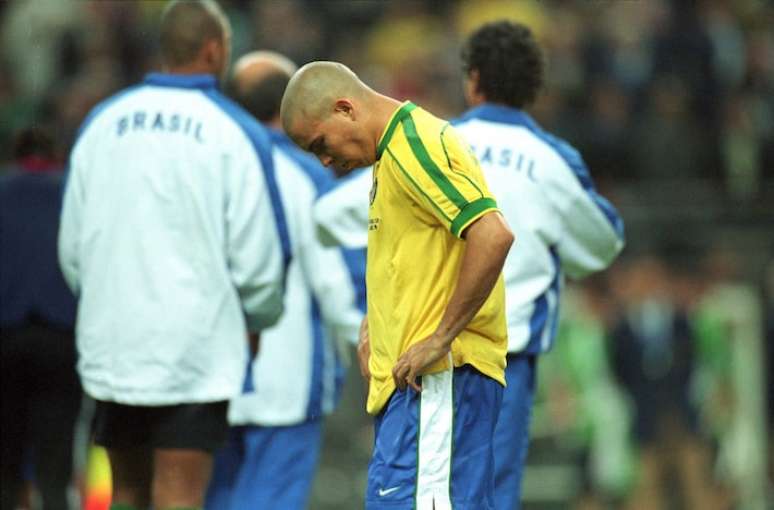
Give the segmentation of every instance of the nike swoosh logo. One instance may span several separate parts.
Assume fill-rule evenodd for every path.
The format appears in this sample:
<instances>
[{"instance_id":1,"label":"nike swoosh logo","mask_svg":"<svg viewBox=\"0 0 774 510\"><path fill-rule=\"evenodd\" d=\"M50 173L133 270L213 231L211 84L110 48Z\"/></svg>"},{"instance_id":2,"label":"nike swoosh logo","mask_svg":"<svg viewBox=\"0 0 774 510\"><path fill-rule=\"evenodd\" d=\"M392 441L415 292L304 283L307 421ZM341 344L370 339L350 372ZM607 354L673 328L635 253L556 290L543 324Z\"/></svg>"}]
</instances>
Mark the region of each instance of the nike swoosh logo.
<instances>
[{"instance_id":1,"label":"nike swoosh logo","mask_svg":"<svg viewBox=\"0 0 774 510\"><path fill-rule=\"evenodd\" d=\"M396 486L388 489L379 489L377 494L381 497L386 496L396 491L400 488L400 486Z\"/></svg>"}]
</instances>

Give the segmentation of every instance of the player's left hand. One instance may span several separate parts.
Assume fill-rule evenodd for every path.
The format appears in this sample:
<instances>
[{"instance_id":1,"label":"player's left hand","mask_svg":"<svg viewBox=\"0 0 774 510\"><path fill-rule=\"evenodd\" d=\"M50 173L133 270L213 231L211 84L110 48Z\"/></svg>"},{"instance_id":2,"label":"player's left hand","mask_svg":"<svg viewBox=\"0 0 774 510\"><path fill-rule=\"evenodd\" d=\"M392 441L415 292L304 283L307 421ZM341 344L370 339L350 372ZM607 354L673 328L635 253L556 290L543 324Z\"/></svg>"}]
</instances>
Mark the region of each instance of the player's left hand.
<instances>
[{"instance_id":1,"label":"player's left hand","mask_svg":"<svg viewBox=\"0 0 774 510\"><path fill-rule=\"evenodd\" d=\"M426 369L449 353L450 347L443 339L435 335L431 336L413 345L399 358L394 367L392 373L395 384L398 389L402 391L408 386L421 393L421 386L416 382L416 378L423 373Z\"/></svg>"}]
</instances>

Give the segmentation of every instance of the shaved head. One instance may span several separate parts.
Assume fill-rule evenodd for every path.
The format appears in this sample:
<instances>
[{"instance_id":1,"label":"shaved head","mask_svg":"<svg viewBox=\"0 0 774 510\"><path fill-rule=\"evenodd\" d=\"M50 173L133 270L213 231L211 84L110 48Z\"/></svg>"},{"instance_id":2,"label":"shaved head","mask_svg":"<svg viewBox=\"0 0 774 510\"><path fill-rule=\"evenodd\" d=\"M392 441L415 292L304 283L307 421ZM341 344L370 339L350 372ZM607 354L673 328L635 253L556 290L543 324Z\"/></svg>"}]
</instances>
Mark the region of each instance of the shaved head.
<instances>
[{"instance_id":1,"label":"shaved head","mask_svg":"<svg viewBox=\"0 0 774 510\"><path fill-rule=\"evenodd\" d=\"M355 169L373 164L377 157L378 142L387 125L390 118L401 103L396 100L378 93L363 83L356 74L343 64L323 61L307 64L297 71L287 85L281 104L281 123L286 133L300 148L315 155L323 165L330 167L339 175L344 175Z\"/></svg>"},{"instance_id":2,"label":"shaved head","mask_svg":"<svg viewBox=\"0 0 774 510\"><path fill-rule=\"evenodd\" d=\"M281 107L281 117L284 130L294 139L294 126L301 121L318 121L323 120L332 113L337 100L344 98L361 99L373 91L358 78L356 74L344 65L336 62L319 61L307 64L297 71L288 84L283 97Z\"/></svg>"},{"instance_id":3,"label":"shaved head","mask_svg":"<svg viewBox=\"0 0 774 510\"><path fill-rule=\"evenodd\" d=\"M162 15L160 34L160 46L162 57L166 66L171 67L178 67L190 64L198 58L201 50L206 43L214 39L225 43L230 36L230 26L223 12L213 0L174 0L166 6Z\"/></svg>"},{"instance_id":4,"label":"shaved head","mask_svg":"<svg viewBox=\"0 0 774 510\"><path fill-rule=\"evenodd\" d=\"M255 51L246 54L239 58L234 65L234 78L235 84L239 92L243 92L247 90L252 86L262 81L267 76L276 74L283 75L289 80L298 69L297 65L285 56L279 53L271 51Z\"/></svg>"},{"instance_id":5,"label":"shaved head","mask_svg":"<svg viewBox=\"0 0 774 510\"><path fill-rule=\"evenodd\" d=\"M278 53L269 51L256 51L245 54L235 63L231 89L236 100L255 117L262 122L269 124L279 129L280 104L286 87L291 77L297 69L296 65L288 58Z\"/></svg>"}]
</instances>

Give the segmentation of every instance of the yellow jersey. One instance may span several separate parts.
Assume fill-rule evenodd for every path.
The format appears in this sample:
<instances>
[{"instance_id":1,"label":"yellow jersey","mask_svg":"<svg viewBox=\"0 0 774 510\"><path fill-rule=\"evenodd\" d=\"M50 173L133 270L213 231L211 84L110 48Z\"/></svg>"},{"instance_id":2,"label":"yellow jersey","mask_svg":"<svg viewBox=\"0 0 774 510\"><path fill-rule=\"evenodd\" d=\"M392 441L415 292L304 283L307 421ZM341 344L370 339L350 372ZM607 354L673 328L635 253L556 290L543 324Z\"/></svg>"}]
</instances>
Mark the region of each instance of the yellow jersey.
<instances>
[{"instance_id":1,"label":"yellow jersey","mask_svg":"<svg viewBox=\"0 0 774 510\"><path fill-rule=\"evenodd\" d=\"M371 353L369 363L371 375L367 411L372 414L379 413L395 389L391 371L399 357L412 345L426 338L436 330L455 289L466 244L461 237L466 227L483 215L498 209L487 186L478 162L469 147L449 124L407 101L393 114L378 145L370 201L367 262L368 316ZM504 372L507 343L504 284L502 274L479 312L451 344L452 362L456 367L468 364L505 386ZM442 359L424 373L435 373L449 368L447 359Z\"/></svg>"}]
</instances>

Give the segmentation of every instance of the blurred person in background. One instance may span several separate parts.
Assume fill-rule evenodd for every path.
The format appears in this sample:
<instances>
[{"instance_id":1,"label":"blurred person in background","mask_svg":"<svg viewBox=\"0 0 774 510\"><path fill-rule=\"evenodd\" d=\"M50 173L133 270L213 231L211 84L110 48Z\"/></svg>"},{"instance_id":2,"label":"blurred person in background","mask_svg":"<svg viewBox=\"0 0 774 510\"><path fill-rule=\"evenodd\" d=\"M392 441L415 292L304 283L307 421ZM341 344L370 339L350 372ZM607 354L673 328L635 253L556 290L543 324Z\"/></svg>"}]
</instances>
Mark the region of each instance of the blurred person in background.
<instances>
[{"instance_id":1,"label":"blurred person in background","mask_svg":"<svg viewBox=\"0 0 774 510\"><path fill-rule=\"evenodd\" d=\"M708 143L707 131L700 129L700 125L691 110L692 99L686 83L678 75L661 75L654 78L648 92L648 100L645 111L633 129L632 136L637 142L632 148L635 167L635 176L640 179L663 180L667 178L687 179L707 177L709 156L706 150Z\"/></svg>"},{"instance_id":2,"label":"blurred person in background","mask_svg":"<svg viewBox=\"0 0 774 510\"><path fill-rule=\"evenodd\" d=\"M696 337L686 309L675 299L676 293L669 270L660 259L650 256L642 256L630 263L626 277L623 308L611 332L612 357L617 380L628 395L634 407L634 435L639 451L639 474L627 508L644 509L676 503L671 499L680 493L684 508L722 508L711 482L709 449L698 433L698 411L691 398L691 384L696 365ZM680 491L670 485L667 476L673 472Z\"/></svg>"},{"instance_id":3,"label":"blurred person in background","mask_svg":"<svg viewBox=\"0 0 774 510\"><path fill-rule=\"evenodd\" d=\"M17 508L26 454L31 451L32 479L45 509L68 509L68 488L72 480L74 427L78 416L82 393L75 369L76 359L74 331L76 301L66 285L58 266L56 242L61 206L62 164L54 158L54 141L46 127L30 127L19 132L14 143L15 167L0 178L0 327L2 406L2 510Z\"/></svg>"},{"instance_id":4,"label":"blurred person in background","mask_svg":"<svg viewBox=\"0 0 774 510\"><path fill-rule=\"evenodd\" d=\"M209 0L168 3L161 18L160 43L164 72L149 74L143 82L104 101L85 119L72 152L59 235L59 261L66 279L79 298L77 328L78 368L85 391L96 400L94 441L107 449L112 470L112 509L201 508L211 473L213 452L227 438L227 401L239 393L248 356L247 334L275 324L282 311L283 267L289 260L284 214L274 180L271 144L267 132L248 114L217 91L218 80L225 75L230 53L229 25L218 5Z\"/></svg>"},{"instance_id":5,"label":"blurred person in background","mask_svg":"<svg viewBox=\"0 0 774 510\"><path fill-rule=\"evenodd\" d=\"M766 473L768 461L765 445L767 433L765 388L766 380L766 306L759 286L745 281L742 277L743 266L737 252L718 242L707 251L702 262L698 298L690 316L697 342L694 375L691 387L693 400L700 412L700 438L712 440L713 452L713 473L717 482L724 485L722 493L714 492L715 499L745 508L760 508L766 498ZM765 289L765 265L760 271Z\"/></svg>"},{"instance_id":6,"label":"blurred person in background","mask_svg":"<svg viewBox=\"0 0 774 510\"><path fill-rule=\"evenodd\" d=\"M521 477L529 441L529 419L534 394L538 355L551 349L556 334L563 277L579 278L608 267L624 246L623 221L614 207L597 192L589 172L579 153L566 142L542 130L525 110L534 102L543 83L544 65L541 51L527 25L505 21L485 24L474 32L464 45L462 56L466 76L465 89L466 102L471 108L452 123L470 143L505 217L519 242L519 248L508 255L503 271L506 288L508 331L507 384L495 434L495 491L498 510L519 509Z\"/></svg>"},{"instance_id":7,"label":"blurred person in background","mask_svg":"<svg viewBox=\"0 0 774 510\"><path fill-rule=\"evenodd\" d=\"M277 325L261 332L260 346L249 366L242 394L230 401L228 414L231 427L228 444L217 453L206 505L211 510L237 510L247 508L280 508L284 510L300 510L306 508L321 449L323 417L334 411L344 378L343 351L347 344L356 344L363 313L357 306L354 283L340 249L323 247L317 239L312 216L312 206L317 195L332 184L333 176L312 156L300 150L281 130L280 105L285 88L296 67L288 58L273 52L254 52L243 56L235 64L233 87L238 102L267 127L274 145L274 158L278 187L285 207L292 256L287 275L284 313Z\"/></svg>"},{"instance_id":8,"label":"blurred person in background","mask_svg":"<svg viewBox=\"0 0 774 510\"><path fill-rule=\"evenodd\" d=\"M375 415L375 441L368 473L366 508L414 508L424 510L435 508L494 509L494 492L492 436L501 404L507 338L502 267L513 240L475 160L462 138L446 123L408 101L401 103L366 86L351 70L336 62L315 62L302 67L289 82L280 112L285 130L296 143L344 176L362 165L374 164L369 221L367 281L369 290L367 326L359 347L360 368L369 381L368 413Z\"/></svg>"},{"instance_id":9,"label":"blurred person in background","mask_svg":"<svg viewBox=\"0 0 774 510\"><path fill-rule=\"evenodd\" d=\"M568 483L568 477L558 478L565 482L560 485L556 477L547 476L538 480L532 479L532 487L525 484L525 492L535 492L537 487L565 507L587 510L610 507L605 504L622 502L630 489L634 474L635 454L630 437L631 416L623 393L614 380L607 335L608 324L614 312L614 304L604 278L599 277L584 280L582 285L570 284L562 292L562 309L555 344L550 353L541 356L531 429L532 441L527 469L539 467L544 474L559 472L561 467L575 467L577 483ZM525 496L525 507L530 504Z\"/></svg>"},{"instance_id":10,"label":"blurred person in background","mask_svg":"<svg viewBox=\"0 0 774 510\"><path fill-rule=\"evenodd\" d=\"M765 275L765 320L766 324L765 337L765 353L764 372L766 376L766 383L765 387L767 415L766 419L768 435L768 486L767 490L770 495L774 490L774 255L767 265Z\"/></svg>"}]
</instances>

